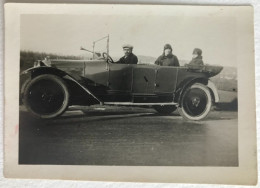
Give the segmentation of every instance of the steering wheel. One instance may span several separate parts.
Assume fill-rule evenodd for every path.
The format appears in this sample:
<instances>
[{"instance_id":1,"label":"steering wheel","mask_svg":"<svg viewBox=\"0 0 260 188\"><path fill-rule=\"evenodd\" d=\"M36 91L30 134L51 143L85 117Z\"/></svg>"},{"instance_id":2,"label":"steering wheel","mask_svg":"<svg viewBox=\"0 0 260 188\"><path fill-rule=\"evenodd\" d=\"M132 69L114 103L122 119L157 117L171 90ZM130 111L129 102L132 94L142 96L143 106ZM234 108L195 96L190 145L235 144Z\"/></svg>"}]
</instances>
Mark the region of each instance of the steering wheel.
<instances>
[{"instance_id":1,"label":"steering wheel","mask_svg":"<svg viewBox=\"0 0 260 188\"><path fill-rule=\"evenodd\" d=\"M112 56L110 56L105 52L103 52L102 56L104 56L102 57L106 59L108 63L114 63L113 59L110 57Z\"/></svg>"}]
</instances>

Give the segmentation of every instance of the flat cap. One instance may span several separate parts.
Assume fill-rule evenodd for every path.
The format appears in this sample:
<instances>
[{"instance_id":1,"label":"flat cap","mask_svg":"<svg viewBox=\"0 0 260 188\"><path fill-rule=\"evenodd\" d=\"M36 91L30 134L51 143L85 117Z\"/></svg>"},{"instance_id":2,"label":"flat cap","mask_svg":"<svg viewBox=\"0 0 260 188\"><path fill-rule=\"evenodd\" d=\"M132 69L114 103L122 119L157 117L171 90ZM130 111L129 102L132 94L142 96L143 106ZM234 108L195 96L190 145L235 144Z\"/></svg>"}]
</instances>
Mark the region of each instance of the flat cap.
<instances>
[{"instance_id":1,"label":"flat cap","mask_svg":"<svg viewBox=\"0 0 260 188\"><path fill-rule=\"evenodd\" d=\"M126 44L121 47L126 48L134 49L133 48L133 46L129 44Z\"/></svg>"}]
</instances>

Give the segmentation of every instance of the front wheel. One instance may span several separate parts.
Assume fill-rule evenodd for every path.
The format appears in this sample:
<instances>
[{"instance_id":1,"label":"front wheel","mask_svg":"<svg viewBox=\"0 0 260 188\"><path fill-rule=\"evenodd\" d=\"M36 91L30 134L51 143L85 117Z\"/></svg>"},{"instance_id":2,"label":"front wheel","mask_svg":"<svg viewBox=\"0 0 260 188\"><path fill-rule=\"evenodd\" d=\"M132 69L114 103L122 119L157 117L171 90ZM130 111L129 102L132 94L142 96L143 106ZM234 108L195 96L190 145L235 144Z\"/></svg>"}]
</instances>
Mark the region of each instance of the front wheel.
<instances>
[{"instance_id":1,"label":"front wheel","mask_svg":"<svg viewBox=\"0 0 260 188\"><path fill-rule=\"evenodd\" d=\"M28 110L29 111L34 115L38 117L47 119L56 117L64 113L68 106L69 102L69 92L65 82L59 77L54 75L45 74L37 77L33 79L26 85L23 97L24 97L24 103Z\"/></svg>"},{"instance_id":2,"label":"front wheel","mask_svg":"<svg viewBox=\"0 0 260 188\"><path fill-rule=\"evenodd\" d=\"M211 109L212 105L212 98L208 87L202 84L196 83L191 86L184 91L182 98L180 102L180 106L178 109L179 113L186 119L191 120L201 120L205 118L207 116Z\"/></svg>"}]
</instances>

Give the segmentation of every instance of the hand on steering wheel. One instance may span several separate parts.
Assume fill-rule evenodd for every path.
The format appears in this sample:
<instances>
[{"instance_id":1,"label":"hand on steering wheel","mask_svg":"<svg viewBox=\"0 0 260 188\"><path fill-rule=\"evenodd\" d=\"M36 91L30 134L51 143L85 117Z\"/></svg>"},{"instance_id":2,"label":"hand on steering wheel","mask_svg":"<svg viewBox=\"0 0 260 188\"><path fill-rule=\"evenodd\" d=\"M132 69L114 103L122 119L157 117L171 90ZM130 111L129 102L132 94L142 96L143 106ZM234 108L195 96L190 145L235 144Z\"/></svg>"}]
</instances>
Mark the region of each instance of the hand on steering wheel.
<instances>
[{"instance_id":1,"label":"hand on steering wheel","mask_svg":"<svg viewBox=\"0 0 260 188\"><path fill-rule=\"evenodd\" d=\"M114 63L113 59L110 57L112 56L110 56L105 52L103 52L102 56L104 56L102 57L106 59L108 63Z\"/></svg>"}]
</instances>

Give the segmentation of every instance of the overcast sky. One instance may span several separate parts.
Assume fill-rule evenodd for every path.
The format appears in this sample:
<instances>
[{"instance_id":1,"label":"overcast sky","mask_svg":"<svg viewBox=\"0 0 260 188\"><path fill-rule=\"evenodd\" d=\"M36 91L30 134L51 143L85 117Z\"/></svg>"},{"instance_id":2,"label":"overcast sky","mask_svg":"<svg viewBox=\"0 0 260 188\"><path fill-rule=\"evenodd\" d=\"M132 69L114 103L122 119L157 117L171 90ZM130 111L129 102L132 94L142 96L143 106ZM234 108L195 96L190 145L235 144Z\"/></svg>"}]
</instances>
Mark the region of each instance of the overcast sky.
<instances>
[{"instance_id":1,"label":"overcast sky","mask_svg":"<svg viewBox=\"0 0 260 188\"><path fill-rule=\"evenodd\" d=\"M172 45L174 54L181 60L191 60L193 48L197 47L202 49L203 53L204 62L208 64L218 64L223 65L236 66L236 30L236 20L232 17L194 17L184 16L180 17L168 16L129 16L109 15L111 16L97 15L93 16L89 15L22 15L21 20L21 50L28 50L40 52L46 52L55 53L63 55L79 55L85 52L79 50L81 45L88 49L92 49L92 42L109 34L110 36L110 55L115 57L123 55L122 48L122 44L129 43L134 46L134 54L156 57L162 54L164 44L168 43ZM97 50L105 50L105 41L97 44Z\"/></svg>"}]
</instances>

